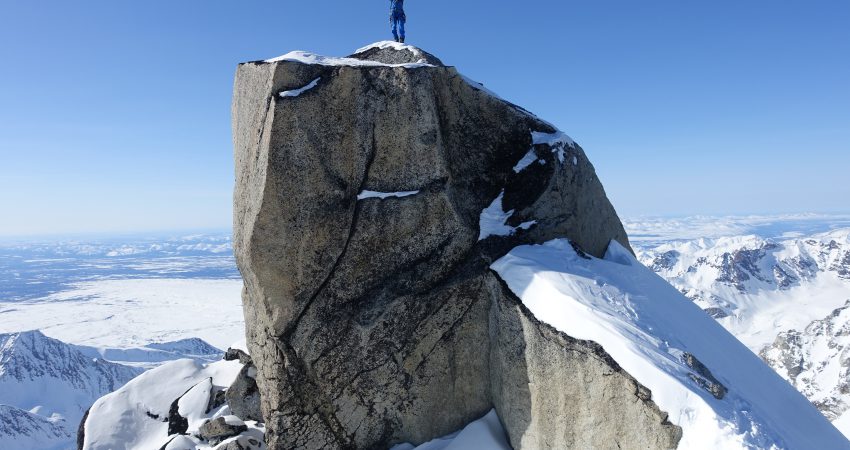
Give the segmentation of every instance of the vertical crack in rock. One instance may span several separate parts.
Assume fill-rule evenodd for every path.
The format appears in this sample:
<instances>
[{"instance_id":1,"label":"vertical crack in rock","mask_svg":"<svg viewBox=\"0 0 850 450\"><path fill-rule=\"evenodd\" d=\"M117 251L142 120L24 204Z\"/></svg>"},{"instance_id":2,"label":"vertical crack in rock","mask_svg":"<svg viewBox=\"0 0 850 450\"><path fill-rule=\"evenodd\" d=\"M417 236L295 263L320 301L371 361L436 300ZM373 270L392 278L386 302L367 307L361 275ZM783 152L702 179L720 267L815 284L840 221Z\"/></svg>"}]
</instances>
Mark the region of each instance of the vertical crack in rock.
<instances>
[{"instance_id":1,"label":"vertical crack in rock","mask_svg":"<svg viewBox=\"0 0 850 450\"><path fill-rule=\"evenodd\" d=\"M360 204L355 204L346 240L339 255L336 259L324 280L320 284L314 293L309 299L300 313L291 323L287 330L278 339L288 340L304 316L317 299L324 291L330 281L336 273L337 268L345 257L348 251L349 246L355 234L360 207ZM374 161L376 152L376 147L373 126L371 152L369 152L364 169L363 176L358 186L357 193L362 192L368 180L370 168ZM356 197L353 201L357 202Z\"/></svg>"},{"instance_id":2,"label":"vertical crack in rock","mask_svg":"<svg viewBox=\"0 0 850 450\"><path fill-rule=\"evenodd\" d=\"M351 442L351 438L337 419L332 403L323 397L325 396L309 376L303 362L292 347L282 340L276 339L277 348L286 364L287 368L286 375L290 384L296 391L294 398L299 401L302 410L311 414L317 414L336 440L335 444L341 449L351 449L356 448ZM284 432L291 432L291 430L284 430Z\"/></svg>"}]
</instances>

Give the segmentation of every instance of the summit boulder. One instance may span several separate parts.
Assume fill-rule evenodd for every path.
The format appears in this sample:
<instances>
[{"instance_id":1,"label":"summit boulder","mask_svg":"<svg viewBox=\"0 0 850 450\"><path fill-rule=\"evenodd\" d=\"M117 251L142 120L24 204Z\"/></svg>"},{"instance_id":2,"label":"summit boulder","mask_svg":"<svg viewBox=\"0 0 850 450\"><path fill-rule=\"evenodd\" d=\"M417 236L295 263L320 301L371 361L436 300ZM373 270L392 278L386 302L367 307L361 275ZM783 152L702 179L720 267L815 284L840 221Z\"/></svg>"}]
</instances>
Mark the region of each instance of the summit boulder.
<instances>
[{"instance_id":1,"label":"summit boulder","mask_svg":"<svg viewBox=\"0 0 850 450\"><path fill-rule=\"evenodd\" d=\"M340 59L296 51L275 59L240 64L236 75L232 113L236 168L234 250L245 284L243 295L248 344L256 368L269 449L325 449L384 448L400 442L420 443L452 432L495 408L514 448L674 448L682 433L651 400L651 393L617 365L597 343L573 339L536 319L489 266L516 246L567 238L581 254L602 256L613 239L629 250L628 238L585 152L562 132L522 108L504 100L417 47L382 42Z\"/></svg>"}]
</instances>

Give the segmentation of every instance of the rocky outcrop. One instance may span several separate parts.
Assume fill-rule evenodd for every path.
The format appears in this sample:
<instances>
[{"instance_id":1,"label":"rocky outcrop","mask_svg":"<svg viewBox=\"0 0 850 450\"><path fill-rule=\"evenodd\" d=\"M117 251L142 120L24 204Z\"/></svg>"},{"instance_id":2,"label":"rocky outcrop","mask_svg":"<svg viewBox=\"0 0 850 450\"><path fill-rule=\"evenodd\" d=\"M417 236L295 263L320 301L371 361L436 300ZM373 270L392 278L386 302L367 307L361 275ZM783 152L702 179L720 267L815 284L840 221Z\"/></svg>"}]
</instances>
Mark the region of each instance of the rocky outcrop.
<instances>
[{"instance_id":1,"label":"rocky outcrop","mask_svg":"<svg viewBox=\"0 0 850 450\"><path fill-rule=\"evenodd\" d=\"M225 393L226 402L229 406L233 415L237 416L244 420L263 421L262 413L260 407L260 393L255 379L257 371L254 365L250 362L242 368L235 380Z\"/></svg>"},{"instance_id":2,"label":"rocky outcrop","mask_svg":"<svg viewBox=\"0 0 850 450\"><path fill-rule=\"evenodd\" d=\"M212 445L216 445L220 443L224 440L239 435L248 430L247 426L240 420L234 416L219 417L204 423L199 429L199 435L203 440L208 442Z\"/></svg>"},{"instance_id":3,"label":"rocky outcrop","mask_svg":"<svg viewBox=\"0 0 850 450\"><path fill-rule=\"evenodd\" d=\"M790 330L779 333L774 342L760 351L759 355L784 378L805 395L829 420L835 420L850 409L850 300L846 300L845 305L834 310L826 317L812 322L802 330Z\"/></svg>"},{"instance_id":4,"label":"rocky outcrop","mask_svg":"<svg viewBox=\"0 0 850 450\"><path fill-rule=\"evenodd\" d=\"M620 368L598 345L570 338L538 322L488 266L515 246L566 237L589 254L601 256L612 239L629 248L626 234L583 150L545 121L493 95L415 47L386 44L365 49L350 58L326 58L297 52L277 59L239 65L234 89L233 122L236 168L234 250L246 284L243 294L249 348L256 368L269 449L379 448L400 442L421 442L452 432L495 407L515 448L672 448L681 433L651 401L651 394Z\"/></svg>"}]
</instances>

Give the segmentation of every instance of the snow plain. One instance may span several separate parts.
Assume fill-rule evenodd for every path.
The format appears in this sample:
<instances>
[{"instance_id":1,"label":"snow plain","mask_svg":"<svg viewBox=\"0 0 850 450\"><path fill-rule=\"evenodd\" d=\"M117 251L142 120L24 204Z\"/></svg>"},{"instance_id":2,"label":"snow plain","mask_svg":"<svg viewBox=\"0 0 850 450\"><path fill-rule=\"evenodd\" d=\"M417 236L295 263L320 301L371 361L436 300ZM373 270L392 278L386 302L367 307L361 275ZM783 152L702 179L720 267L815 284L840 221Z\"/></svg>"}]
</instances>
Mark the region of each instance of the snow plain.
<instances>
[{"instance_id":1,"label":"snow plain","mask_svg":"<svg viewBox=\"0 0 850 450\"><path fill-rule=\"evenodd\" d=\"M46 335L67 343L100 348L126 348L141 347L154 342L166 342L197 337L221 349L227 349L230 344L244 338L244 323L241 302L242 281L227 279L122 279L76 283L71 289L53 294L37 301L17 302L0 302L0 334L35 329L41 330Z\"/></svg>"}]
</instances>

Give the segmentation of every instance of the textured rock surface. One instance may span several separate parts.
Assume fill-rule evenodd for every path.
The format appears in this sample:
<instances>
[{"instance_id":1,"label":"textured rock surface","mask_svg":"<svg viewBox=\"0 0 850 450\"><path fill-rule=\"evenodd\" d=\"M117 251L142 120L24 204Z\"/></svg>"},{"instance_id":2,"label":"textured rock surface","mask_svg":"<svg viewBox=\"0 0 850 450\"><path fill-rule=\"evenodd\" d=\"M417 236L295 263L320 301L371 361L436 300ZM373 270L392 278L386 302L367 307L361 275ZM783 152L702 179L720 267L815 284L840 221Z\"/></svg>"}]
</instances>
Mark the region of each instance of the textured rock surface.
<instances>
[{"instance_id":1,"label":"textured rock surface","mask_svg":"<svg viewBox=\"0 0 850 450\"><path fill-rule=\"evenodd\" d=\"M417 443L455 431L495 406L515 447L674 448L680 432L651 401L650 395L595 344L573 340L538 323L487 267L514 246L566 236L590 254L602 255L612 238L629 247L625 232L581 147L570 145L533 144L532 133L552 134L558 130L518 107L494 97L422 51L386 48L367 50L354 57L391 64L420 63L417 67L320 65L289 60L240 64L234 88L233 118L236 170L234 249L245 281L244 300L249 349L257 369L269 449L377 448L404 441ZM501 194L506 226L517 227L512 234L479 240L481 215ZM416 191L415 196L357 199L362 191L392 192ZM277 95L310 85L316 79L316 85L294 97ZM514 166L531 152L535 162L515 171Z\"/></svg>"},{"instance_id":2,"label":"textured rock surface","mask_svg":"<svg viewBox=\"0 0 850 450\"><path fill-rule=\"evenodd\" d=\"M236 436L248 430L248 428L241 421L236 424L232 424L228 423L225 417L219 417L203 424L199 429L199 435L203 440L208 441L211 445L216 445L226 439L232 437Z\"/></svg>"},{"instance_id":3,"label":"textured rock surface","mask_svg":"<svg viewBox=\"0 0 850 450\"><path fill-rule=\"evenodd\" d=\"M260 393L255 379L257 371L252 362L250 362L242 368L232 385L226 390L225 395L226 402L230 408L232 414L237 416L244 420L252 420L260 422L264 421L260 407Z\"/></svg>"}]
</instances>

